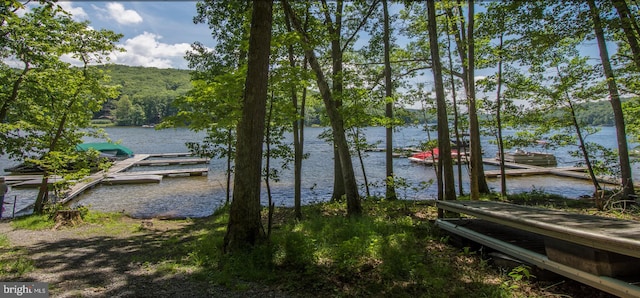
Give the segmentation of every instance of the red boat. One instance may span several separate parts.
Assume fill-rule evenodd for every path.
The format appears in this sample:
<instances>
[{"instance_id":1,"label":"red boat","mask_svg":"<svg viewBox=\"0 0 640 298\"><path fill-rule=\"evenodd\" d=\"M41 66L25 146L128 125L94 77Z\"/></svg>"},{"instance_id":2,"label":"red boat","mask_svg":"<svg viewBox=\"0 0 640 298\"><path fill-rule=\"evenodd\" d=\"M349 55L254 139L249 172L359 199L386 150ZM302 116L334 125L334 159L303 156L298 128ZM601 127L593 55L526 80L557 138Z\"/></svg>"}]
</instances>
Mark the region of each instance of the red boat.
<instances>
[{"instance_id":1,"label":"red boat","mask_svg":"<svg viewBox=\"0 0 640 298\"><path fill-rule=\"evenodd\" d=\"M439 152L439 148L433 148L432 150L419 152L414 154L407 159L412 162L420 163L424 164L431 165L438 161ZM458 152L456 149L451 149L451 156L454 163L457 162ZM463 152L460 157L465 157L467 153ZM462 163L466 162L466 158L463 158Z\"/></svg>"}]
</instances>

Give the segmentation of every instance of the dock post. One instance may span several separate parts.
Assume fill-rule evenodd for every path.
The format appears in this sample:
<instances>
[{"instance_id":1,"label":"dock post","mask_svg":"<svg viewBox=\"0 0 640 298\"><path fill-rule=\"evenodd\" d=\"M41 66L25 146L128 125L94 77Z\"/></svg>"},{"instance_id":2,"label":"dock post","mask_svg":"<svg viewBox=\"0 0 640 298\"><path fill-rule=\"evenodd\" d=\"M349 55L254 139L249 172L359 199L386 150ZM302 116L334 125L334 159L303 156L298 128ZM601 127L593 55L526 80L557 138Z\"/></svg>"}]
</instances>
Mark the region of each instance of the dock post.
<instances>
[{"instance_id":1,"label":"dock post","mask_svg":"<svg viewBox=\"0 0 640 298\"><path fill-rule=\"evenodd\" d=\"M12 218L15 218L15 212L17 199L17 195L14 195L14 199L12 211Z\"/></svg>"}]
</instances>

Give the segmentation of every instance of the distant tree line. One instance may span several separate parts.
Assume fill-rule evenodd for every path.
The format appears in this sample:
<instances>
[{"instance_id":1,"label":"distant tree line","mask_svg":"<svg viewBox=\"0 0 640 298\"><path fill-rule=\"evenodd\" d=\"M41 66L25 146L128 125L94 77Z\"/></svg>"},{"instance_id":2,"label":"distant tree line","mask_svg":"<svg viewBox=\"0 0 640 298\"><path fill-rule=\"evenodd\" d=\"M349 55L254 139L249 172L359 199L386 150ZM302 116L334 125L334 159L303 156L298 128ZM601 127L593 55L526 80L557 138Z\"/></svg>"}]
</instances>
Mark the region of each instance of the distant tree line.
<instances>
[{"instance_id":1,"label":"distant tree line","mask_svg":"<svg viewBox=\"0 0 640 298\"><path fill-rule=\"evenodd\" d=\"M166 117L175 116L178 111L174 104L175 99L186 94L191 88L191 70L169 69L162 69L147 67L137 67L111 64L96 67L105 71L111 78L111 84L117 86L120 92L118 96L110 99L105 102L102 109L94 114L94 119L106 119L119 126L137 126L161 123ZM581 112L576 116L580 122L593 126L614 126L614 118L610 105L607 101L581 103L577 107ZM407 108L397 111L396 117L400 123L407 125L423 124L427 122L432 122L436 118L434 111L427 111L427 117L422 109ZM304 122L305 126L328 126L328 121L322 101L317 99L307 101L307 108ZM372 108L371 114L381 117L384 113L384 107Z\"/></svg>"}]
</instances>

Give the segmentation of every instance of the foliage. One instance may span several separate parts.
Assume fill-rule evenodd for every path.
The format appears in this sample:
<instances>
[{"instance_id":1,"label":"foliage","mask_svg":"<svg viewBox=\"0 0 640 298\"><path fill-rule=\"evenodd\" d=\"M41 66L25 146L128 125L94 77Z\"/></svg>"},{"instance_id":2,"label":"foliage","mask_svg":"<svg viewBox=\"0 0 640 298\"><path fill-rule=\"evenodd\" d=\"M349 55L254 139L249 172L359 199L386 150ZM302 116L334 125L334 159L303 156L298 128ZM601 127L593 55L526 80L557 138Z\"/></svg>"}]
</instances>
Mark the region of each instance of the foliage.
<instances>
[{"instance_id":1,"label":"foliage","mask_svg":"<svg viewBox=\"0 0 640 298\"><path fill-rule=\"evenodd\" d=\"M229 255L222 254L222 238L225 232L227 212L207 220L206 227L197 227L196 239L174 245L179 239L169 239L163 247L173 247L169 258L163 257L164 263L169 263L175 271L198 268L197 278L207 279L234 289L242 290L244 286L238 280L278 285L284 291L324 294L330 296L365 296L369 295L442 297L463 296L471 292L490 297L512 297L512 289L502 289L500 284L480 281L487 275L495 275L474 255L459 255L455 249L447 248L440 243L442 236L434 226L419 215L428 212L435 217L435 208L426 203L407 201L383 201L369 200L364 203L365 215L358 218L346 218L343 203L326 203L304 207L305 220L299 221L279 220L270 241L251 250L240 251ZM275 216L280 217L285 214L293 215L285 210L278 210ZM467 283L460 280L473 280L479 282Z\"/></svg>"},{"instance_id":2,"label":"foliage","mask_svg":"<svg viewBox=\"0 0 640 298\"><path fill-rule=\"evenodd\" d=\"M521 265L512 269L507 275L513 279L512 281L506 281L502 283L502 287L510 289L516 289L520 286L516 283L524 279L528 279L536 277L530 273L530 267L525 265Z\"/></svg>"},{"instance_id":3,"label":"foliage","mask_svg":"<svg viewBox=\"0 0 640 298\"><path fill-rule=\"evenodd\" d=\"M115 42L123 36L107 30L96 30L89 27L88 22L77 22L56 3L44 1L39 5L28 10L16 1L9 1L10 10L3 10L3 36L1 46L4 59L0 65L0 75L4 88L0 89L0 152L18 160L31 158L46 171L34 207L36 213L42 212L48 194L47 179L53 173L65 170L82 155L75 151L75 146L80 143L84 136L98 133L90 129L92 114L100 109L104 101L115 96L116 90L109 82L104 73L97 69L87 67L91 63L101 63L108 53L119 50ZM74 60L73 64L61 60L63 54ZM9 67L9 62L17 66L19 70Z\"/></svg>"},{"instance_id":4,"label":"foliage","mask_svg":"<svg viewBox=\"0 0 640 298\"><path fill-rule=\"evenodd\" d=\"M176 115L177 111L173 103L180 97L185 95L193 87L190 83L191 71L176 69L161 69L150 67L135 67L122 65L109 64L95 67L109 74L112 84L118 86L120 94L104 103L102 109L94 114L94 118L114 120L120 126L137 126L147 124L159 124L164 118Z\"/></svg>"}]
</instances>

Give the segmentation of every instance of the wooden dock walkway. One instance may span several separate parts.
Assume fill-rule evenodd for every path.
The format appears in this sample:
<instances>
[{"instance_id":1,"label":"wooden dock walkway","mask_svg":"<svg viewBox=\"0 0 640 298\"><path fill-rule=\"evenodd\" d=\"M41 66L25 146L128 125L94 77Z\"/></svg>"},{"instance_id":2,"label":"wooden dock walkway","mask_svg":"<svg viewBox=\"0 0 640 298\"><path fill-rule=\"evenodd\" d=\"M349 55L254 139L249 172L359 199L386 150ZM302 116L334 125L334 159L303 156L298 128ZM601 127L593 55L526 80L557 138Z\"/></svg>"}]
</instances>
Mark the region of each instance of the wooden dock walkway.
<instances>
[{"instance_id":1,"label":"wooden dock walkway","mask_svg":"<svg viewBox=\"0 0 640 298\"><path fill-rule=\"evenodd\" d=\"M640 222L572 213L490 201L436 201L437 208L474 217L466 219L437 219L436 225L447 231L501 252L519 260L562 275L618 296L625 297L640 297L640 260ZM508 237L502 240L491 234L497 229L474 229L475 218L532 235L529 239L537 238L544 249L530 249L512 240L518 237Z\"/></svg>"},{"instance_id":2,"label":"wooden dock walkway","mask_svg":"<svg viewBox=\"0 0 640 298\"><path fill-rule=\"evenodd\" d=\"M89 176L84 179L71 187L71 188L59 202L62 204L66 204L70 202L75 198L88 189L93 187L101 182L107 177L127 170L132 167L138 162L148 158L150 156L147 154L136 154L132 157L124 160L117 161L106 171L100 171Z\"/></svg>"},{"instance_id":3,"label":"wooden dock walkway","mask_svg":"<svg viewBox=\"0 0 640 298\"><path fill-rule=\"evenodd\" d=\"M166 177L171 176L178 176L182 175L195 176L201 176L207 174L209 169L205 167L200 168L180 169L173 169L150 171L141 171L121 173L113 176L120 177L124 176L153 175L157 175Z\"/></svg>"},{"instance_id":4,"label":"wooden dock walkway","mask_svg":"<svg viewBox=\"0 0 640 298\"><path fill-rule=\"evenodd\" d=\"M115 161L111 167L107 170L97 172L86 177L72 186L58 202L62 204L69 204L81 194L87 190L101 183L112 184L158 183L165 177L192 176L202 176L208 174L208 167L171 169L150 171L124 172L135 166L142 165L182 165L205 164L210 162L210 159L200 158L193 158L191 153L157 153L155 154L136 154L132 157L127 159ZM32 187L38 187L42 181L42 175L9 175L4 177L11 187L21 188ZM16 214L22 214L33 208L33 204L16 211ZM50 183L61 180L61 177L51 176ZM152 160L147 160L152 157L160 159Z\"/></svg>"},{"instance_id":5,"label":"wooden dock walkway","mask_svg":"<svg viewBox=\"0 0 640 298\"><path fill-rule=\"evenodd\" d=\"M136 166L149 166L172 165L183 165L202 164L210 163L210 159L206 158L189 158L173 159L163 158L161 159L152 159L142 160L135 163Z\"/></svg>"},{"instance_id":6,"label":"wooden dock walkway","mask_svg":"<svg viewBox=\"0 0 640 298\"><path fill-rule=\"evenodd\" d=\"M505 162L505 176L546 175L554 175L564 177L574 178L584 180L590 180L591 178L586 171L587 171L586 167L548 167L536 166L524 164L508 162ZM597 177L598 182L607 184L618 185L620 182L613 178L609 177ZM489 170L485 172L485 176L489 178L500 177L500 170ZM499 160L491 158L486 158L482 160L484 164L499 166ZM636 183L635 186L640 188L640 183Z\"/></svg>"},{"instance_id":7,"label":"wooden dock walkway","mask_svg":"<svg viewBox=\"0 0 640 298\"><path fill-rule=\"evenodd\" d=\"M584 174L585 168L583 167L564 167L552 168L537 167L533 168L525 168L509 169L505 169L505 175L510 176L521 176L534 175L553 174L562 176L566 172L570 172L573 174ZM489 178L500 177L500 170L485 170L485 176ZM583 172L581 173L575 173L577 172ZM567 176L572 176L571 174Z\"/></svg>"}]
</instances>

